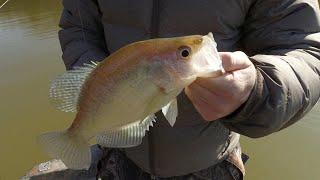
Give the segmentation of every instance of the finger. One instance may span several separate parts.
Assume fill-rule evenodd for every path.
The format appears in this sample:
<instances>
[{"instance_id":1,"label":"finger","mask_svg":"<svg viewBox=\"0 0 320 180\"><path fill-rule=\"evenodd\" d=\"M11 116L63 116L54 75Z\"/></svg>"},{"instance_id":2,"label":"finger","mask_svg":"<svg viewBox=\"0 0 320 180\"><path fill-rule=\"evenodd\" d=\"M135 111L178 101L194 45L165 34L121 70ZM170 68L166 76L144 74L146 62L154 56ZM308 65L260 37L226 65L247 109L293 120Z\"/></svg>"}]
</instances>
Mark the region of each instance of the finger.
<instances>
[{"instance_id":1,"label":"finger","mask_svg":"<svg viewBox=\"0 0 320 180\"><path fill-rule=\"evenodd\" d=\"M195 97L197 97L192 90L188 87L184 89L186 94L193 104L195 108L201 115L204 119L204 120L211 121L215 120L219 118L220 118L220 116L218 112L216 112L208 106L206 102L203 101L198 98Z\"/></svg>"},{"instance_id":2,"label":"finger","mask_svg":"<svg viewBox=\"0 0 320 180\"><path fill-rule=\"evenodd\" d=\"M234 87L235 86L234 77L233 78L234 74L232 73L227 73L223 75L215 78L199 78L194 82L196 83L203 87L204 87L217 95L227 97L232 96L231 91Z\"/></svg>"},{"instance_id":3,"label":"finger","mask_svg":"<svg viewBox=\"0 0 320 180\"><path fill-rule=\"evenodd\" d=\"M199 108L204 109L210 109L211 114L214 113L215 115L220 117L222 115L227 111L228 111L228 107L231 107L232 105L232 99L227 98L220 96L217 95L211 92L207 89L201 86L196 83L195 83L190 86L189 87L189 91L191 92L193 100L197 103Z\"/></svg>"},{"instance_id":4,"label":"finger","mask_svg":"<svg viewBox=\"0 0 320 180\"><path fill-rule=\"evenodd\" d=\"M224 67L225 71L227 71L228 72L246 68L250 66L251 64L251 63L246 54L240 51L235 51L237 52L220 52L219 54L221 58L223 67Z\"/></svg>"}]
</instances>

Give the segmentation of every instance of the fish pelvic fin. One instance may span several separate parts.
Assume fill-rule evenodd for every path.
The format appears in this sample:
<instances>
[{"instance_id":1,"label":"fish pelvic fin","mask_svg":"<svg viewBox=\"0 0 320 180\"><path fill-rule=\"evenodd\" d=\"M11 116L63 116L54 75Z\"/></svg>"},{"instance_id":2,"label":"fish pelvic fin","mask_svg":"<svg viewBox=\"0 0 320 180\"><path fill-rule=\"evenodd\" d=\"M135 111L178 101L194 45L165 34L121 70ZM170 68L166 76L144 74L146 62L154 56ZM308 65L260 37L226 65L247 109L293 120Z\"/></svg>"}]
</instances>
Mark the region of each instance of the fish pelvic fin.
<instances>
[{"instance_id":1,"label":"fish pelvic fin","mask_svg":"<svg viewBox=\"0 0 320 180\"><path fill-rule=\"evenodd\" d=\"M51 102L52 105L59 110L66 112L76 112L77 110L78 101L81 91L82 87L90 73L96 68L98 64L96 62L92 62L89 64L84 64L84 65L80 67L76 67L59 76L51 82L51 86L49 92L49 98Z\"/></svg>"},{"instance_id":2,"label":"fish pelvic fin","mask_svg":"<svg viewBox=\"0 0 320 180\"><path fill-rule=\"evenodd\" d=\"M73 169L89 169L91 162L91 154L89 144L82 138L75 136L71 134L67 131L62 131L64 132L52 132L41 135L38 139L39 143L42 144L47 152L52 158L61 159L62 161L68 168Z\"/></svg>"},{"instance_id":3,"label":"fish pelvic fin","mask_svg":"<svg viewBox=\"0 0 320 180\"><path fill-rule=\"evenodd\" d=\"M146 133L156 120L155 119L155 115L153 114L147 117L142 121L137 121L128 125L124 126L117 130L100 134L97 137L97 143L105 147L121 148L125 148L137 146L142 143L142 140Z\"/></svg>"},{"instance_id":4,"label":"fish pelvic fin","mask_svg":"<svg viewBox=\"0 0 320 180\"><path fill-rule=\"evenodd\" d=\"M171 126L173 127L176 121L176 119L178 115L178 109L177 100L176 98L174 99L167 104L167 105L162 108L162 112Z\"/></svg>"}]
</instances>

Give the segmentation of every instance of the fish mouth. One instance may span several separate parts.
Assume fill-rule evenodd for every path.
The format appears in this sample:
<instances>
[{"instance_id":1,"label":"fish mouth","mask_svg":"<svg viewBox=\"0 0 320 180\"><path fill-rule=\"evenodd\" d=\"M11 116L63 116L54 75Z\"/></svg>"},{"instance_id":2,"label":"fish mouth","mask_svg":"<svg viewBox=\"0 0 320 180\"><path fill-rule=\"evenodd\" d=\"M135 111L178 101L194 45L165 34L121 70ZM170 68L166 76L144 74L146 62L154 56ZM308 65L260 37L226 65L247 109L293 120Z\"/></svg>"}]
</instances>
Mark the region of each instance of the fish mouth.
<instances>
[{"instance_id":1,"label":"fish mouth","mask_svg":"<svg viewBox=\"0 0 320 180\"><path fill-rule=\"evenodd\" d=\"M222 75L225 71L222 65L222 63L221 59L217 50L217 45L213 37L213 35L210 31L210 33L202 37L202 45L198 52L195 54L193 64L192 64L194 71L198 78L199 77L216 77Z\"/></svg>"}]
</instances>

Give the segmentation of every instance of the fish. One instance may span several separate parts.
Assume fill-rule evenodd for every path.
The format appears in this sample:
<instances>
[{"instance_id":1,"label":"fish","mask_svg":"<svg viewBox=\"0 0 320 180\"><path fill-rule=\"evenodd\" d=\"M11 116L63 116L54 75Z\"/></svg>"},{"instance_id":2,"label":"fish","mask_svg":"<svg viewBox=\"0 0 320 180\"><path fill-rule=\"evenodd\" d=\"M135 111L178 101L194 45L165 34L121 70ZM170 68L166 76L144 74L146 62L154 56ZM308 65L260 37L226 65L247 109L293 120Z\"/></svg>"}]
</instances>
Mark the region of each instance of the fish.
<instances>
[{"instance_id":1,"label":"fish","mask_svg":"<svg viewBox=\"0 0 320 180\"><path fill-rule=\"evenodd\" d=\"M59 76L52 82L49 93L50 100L57 109L67 112L76 112L74 120L66 130L46 133L40 136L38 140L51 157L61 159L66 166L71 169L88 169L91 163L90 142L95 137L98 144L107 147L119 147L124 148L138 146L149 129L156 121L155 113L161 110L170 125L174 126L178 114L178 110L176 97L190 84L200 77L215 77L225 73L222 65L212 33L205 35L193 35L178 37L150 39L129 44L116 51L100 62L92 62L72 69Z\"/></svg>"}]
</instances>

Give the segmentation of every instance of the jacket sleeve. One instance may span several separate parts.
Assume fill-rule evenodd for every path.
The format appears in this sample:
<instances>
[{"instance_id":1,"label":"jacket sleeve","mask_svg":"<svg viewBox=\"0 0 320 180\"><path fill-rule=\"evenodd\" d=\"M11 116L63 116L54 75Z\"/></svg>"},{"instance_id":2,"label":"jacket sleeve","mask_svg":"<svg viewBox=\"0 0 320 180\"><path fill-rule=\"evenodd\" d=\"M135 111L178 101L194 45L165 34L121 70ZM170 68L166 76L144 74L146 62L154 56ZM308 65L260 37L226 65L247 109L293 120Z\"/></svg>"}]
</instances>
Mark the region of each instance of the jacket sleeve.
<instances>
[{"instance_id":1,"label":"jacket sleeve","mask_svg":"<svg viewBox=\"0 0 320 180\"><path fill-rule=\"evenodd\" d=\"M100 61L104 59L108 54L104 39L104 34L99 11L97 4L94 0L63 0L63 5L64 7L59 24L62 29L59 32L59 37L61 46L63 53L62 57L64 61L66 68L70 69L75 66L80 66L84 63L87 63L91 61Z\"/></svg>"},{"instance_id":2,"label":"jacket sleeve","mask_svg":"<svg viewBox=\"0 0 320 180\"><path fill-rule=\"evenodd\" d=\"M257 0L252 6L250 12L248 12L246 21L243 26L243 37L241 41L246 52L256 67L257 77L255 86L247 102L240 107L237 111L222 119L222 122L230 129L244 135L255 138L262 137L287 127L302 118L318 101L320 94L320 27L318 4L316 0Z\"/></svg>"}]
</instances>

